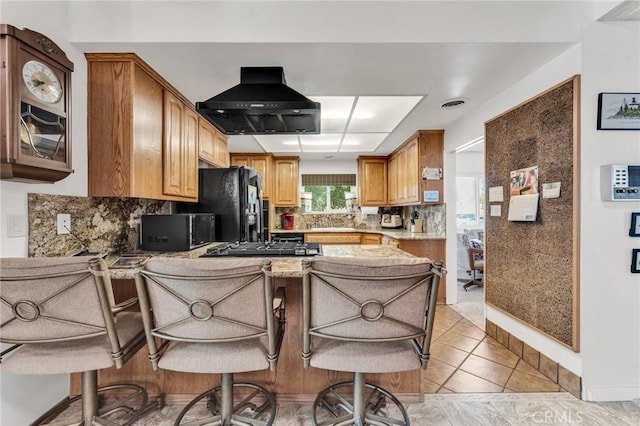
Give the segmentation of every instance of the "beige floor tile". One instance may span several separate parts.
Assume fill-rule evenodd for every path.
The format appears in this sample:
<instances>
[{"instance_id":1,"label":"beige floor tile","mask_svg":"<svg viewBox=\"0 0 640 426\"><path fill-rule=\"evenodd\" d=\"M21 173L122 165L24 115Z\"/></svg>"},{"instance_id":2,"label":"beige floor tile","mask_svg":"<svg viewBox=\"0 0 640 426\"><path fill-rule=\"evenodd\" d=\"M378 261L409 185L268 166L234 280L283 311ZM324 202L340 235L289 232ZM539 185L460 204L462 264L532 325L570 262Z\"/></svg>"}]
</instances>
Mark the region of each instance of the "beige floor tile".
<instances>
[{"instance_id":1,"label":"beige floor tile","mask_svg":"<svg viewBox=\"0 0 640 426\"><path fill-rule=\"evenodd\" d=\"M515 369L536 377L542 379L548 379L544 374L534 368L526 362L525 361L521 359L518 363Z\"/></svg>"},{"instance_id":2,"label":"beige floor tile","mask_svg":"<svg viewBox=\"0 0 640 426\"><path fill-rule=\"evenodd\" d=\"M484 331L471 322L465 319L463 319L453 326L451 330L459 334L479 340L483 340L486 335Z\"/></svg>"},{"instance_id":3,"label":"beige floor tile","mask_svg":"<svg viewBox=\"0 0 640 426\"><path fill-rule=\"evenodd\" d=\"M493 392L502 392L503 387L458 369L449 379L445 384L446 388L451 390L456 393Z\"/></svg>"},{"instance_id":4,"label":"beige floor tile","mask_svg":"<svg viewBox=\"0 0 640 426\"><path fill-rule=\"evenodd\" d=\"M454 332L453 331L449 331L438 339L438 342L462 350L466 352L472 352L480 342L480 340L471 338Z\"/></svg>"},{"instance_id":5,"label":"beige floor tile","mask_svg":"<svg viewBox=\"0 0 640 426\"><path fill-rule=\"evenodd\" d=\"M543 379L523 372L519 370L514 370L514 371L506 385L506 388L513 391L520 392L556 392L560 390L559 386L548 379Z\"/></svg>"},{"instance_id":6,"label":"beige floor tile","mask_svg":"<svg viewBox=\"0 0 640 426\"><path fill-rule=\"evenodd\" d=\"M513 371L513 369L500 364L475 355L470 355L459 368L459 369L467 372L484 379L501 386L505 386Z\"/></svg>"},{"instance_id":7,"label":"beige floor tile","mask_svg":"<svg viewBox=\"0 0 640 426\"><path fill-rule=\"evenodd\" d=\"M473 350L473 354L499 363L508 367L513 368L517 365L519 358L509 350L498 343L490 343L486 338Z\"/></svg>"},{"instance_id":8,"label":"beige floor tile","mask_svg":"<svg viewBox=\"0 0 640 426\"><path fill-rule=\"evenodd\" d=\"M457 312L448 306L443 304L441 305L437 305L436 310L436 318L446 318L457 321L463 318L462 315Z\"/></svg>"},{"instance_id":9,"label":"beige floor tile","mask_svg":"<svg viewBox=\"0 0 640 426\"><path fill-rule=\"evenodd\" d=\"M468 357L469 353L438 342L437 340L431 347L431 359L435 359L443 362L454 367L457 367Z\"/></svg>"},{"instance_id":10,"label":"beige floor tile","mask_svg":"<svg viewBox=\"0 0 640 426\"><path fill-rule=\"evenodd\" d=\"M431 359L428 363L427 369L423 373L423 378L427 379L436 383L440 385L444 384L451 375L455 371L455 367L449 365L443 362L436 359Z\"/></svg>"},{"instance_id":11,"label":"beige floor tile","mask_svg":"<svg viewBox=\"0 0 640 426\"><path fill-rule=\"evenodd\" d=\"M423 378L422 382L423 388L423 392L426 394L432 394L437 392L441 386L441 385L425 378Z\"/></svg>"},{"instance_id":12,"label":"beige floor tile","mask_svg":"<svg viewBox=\"0 0 640 426\"><path fill-rule=\"evenodd\" d=\"M454 392L446 388L442 387L436 392L439 394L453 394Z\"/></svg>"}]
</instances>

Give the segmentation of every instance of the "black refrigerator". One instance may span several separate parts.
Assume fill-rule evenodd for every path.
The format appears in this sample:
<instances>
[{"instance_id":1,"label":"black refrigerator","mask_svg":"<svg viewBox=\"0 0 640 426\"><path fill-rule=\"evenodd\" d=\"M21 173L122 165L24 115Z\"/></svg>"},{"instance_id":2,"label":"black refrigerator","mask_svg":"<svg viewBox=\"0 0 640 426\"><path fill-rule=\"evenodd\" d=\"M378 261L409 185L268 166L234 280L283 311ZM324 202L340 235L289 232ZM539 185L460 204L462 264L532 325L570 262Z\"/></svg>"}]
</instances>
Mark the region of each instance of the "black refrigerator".
<instances>
[{"instance_id":1,"label":"black refrigerator","mask_svg":"<svg viewBox=\"0 0 640 426\"><path fill-rule=\"evenodd\" d=\"M199 203L177 203L177 213L215 213L215 241L226 242L246 241L251 242L262 241L263 218L262 207L262 178L256 170L248 167L233 166L225 169L199 169Z\"/></svg>"}]
</instances>

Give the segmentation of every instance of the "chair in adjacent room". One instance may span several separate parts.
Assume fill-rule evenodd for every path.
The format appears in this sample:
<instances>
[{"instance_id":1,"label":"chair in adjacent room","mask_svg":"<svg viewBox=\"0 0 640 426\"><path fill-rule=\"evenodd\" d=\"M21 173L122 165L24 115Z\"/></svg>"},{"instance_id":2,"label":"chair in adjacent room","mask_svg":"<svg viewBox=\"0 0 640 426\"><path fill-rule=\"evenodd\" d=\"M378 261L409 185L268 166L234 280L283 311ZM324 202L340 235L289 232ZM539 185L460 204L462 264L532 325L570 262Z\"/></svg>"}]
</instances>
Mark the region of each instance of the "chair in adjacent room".
<instances>
[{"instance_id":1,"label":"chair in adjacent room","mask_svg":"<svg viewBox=\"0 0 640 426\"><path fill-rule=\"evenodd\" d=\"M51 424L99 424L104 425L131 424L148 411L161 405L160 398L149 404L146 389L134 384L112 385L97 389L97 370L113 367L119 368L145 344L145 336L140 313L125 311L136 303L135 298L115 306L106 262L98 258L79 257L75 258L0 258L0 342L12 345L2 352L0 367L2 373L37 375L81 373L81 396L67 398L32 423L39 424L51 420ZM75 416L80 410L71 405L81 399L81 413Z\"/></svg>"},{"instance_id":2,"label":"chair in adjacent room","mask_svg":"<svg viewBox=\"0 0 640 426\"><path fill-rule=\"evenodd\" d=\"M465 283L463 286L466 292L468 287L475 285L480 286L484 285L483 281L477 277L476 273L484 273L484 246L482 242L478 240L472 239L469 242L469 247L467 248L467 252L469 265L469 269L471 276L471 280Z\"/></svg>"},{"instance_id":3,"label":"chair in adjacent room","mask_svg":"<svg viewBox=\"0 0 640 426\"><path fill-rule=\"evenodd\" d=\"M234 383L233 374L268 369L275 370L284 328L284 318L275 316L273 283L271 277L271 262L258 259L197 259L151 258L136 278L136 286L140 300L149 350L149 358L154 370L163 369L184 372L221 374L221 385L203 392L189 403L177 417L175 424L240 425L272 425L276 410L275 400L272 393L260 386L248 383Z\"/></svg>"},{"instance_id":4,"label":"chair in adjacent room","mask_svg":"<svg viewBox=\"0 0 640 426\"><path fill-rule=\"evenodd\" d=\"M373 258L318 257L303 262L303 346L302 355L304 367L353 372L354 382L338 383L327 388L318 395L313 405L312 419L314 424L329 425L409 425L409 417L399 400L389 392L377 386L365 382L365 373L388 373L427 368L435 313L438 286L442 271L442 264L421 258Z\"/></svg>"}]
</instances>

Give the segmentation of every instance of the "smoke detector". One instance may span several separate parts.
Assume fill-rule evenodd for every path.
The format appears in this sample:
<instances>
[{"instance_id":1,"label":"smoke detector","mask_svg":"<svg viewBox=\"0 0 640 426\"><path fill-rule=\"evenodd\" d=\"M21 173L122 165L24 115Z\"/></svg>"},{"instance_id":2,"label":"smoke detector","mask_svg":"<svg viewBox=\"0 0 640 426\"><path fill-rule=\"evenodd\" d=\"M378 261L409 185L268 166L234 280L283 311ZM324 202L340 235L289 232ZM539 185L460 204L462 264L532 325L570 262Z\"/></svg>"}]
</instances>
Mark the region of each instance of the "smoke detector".
<instances>
[{"instance_id":1,"label":"smoke detector","mask_svg":"<svg viewBox=\"0 0 640 426\"><path fill-rule=\"evenodd\" d=\"M462 107L462 106L470 99L462 97L458 97L460 98L455 98L447 99L442 103L441 108L446 109L453 109Z\"/></svg>"}]
</instances>

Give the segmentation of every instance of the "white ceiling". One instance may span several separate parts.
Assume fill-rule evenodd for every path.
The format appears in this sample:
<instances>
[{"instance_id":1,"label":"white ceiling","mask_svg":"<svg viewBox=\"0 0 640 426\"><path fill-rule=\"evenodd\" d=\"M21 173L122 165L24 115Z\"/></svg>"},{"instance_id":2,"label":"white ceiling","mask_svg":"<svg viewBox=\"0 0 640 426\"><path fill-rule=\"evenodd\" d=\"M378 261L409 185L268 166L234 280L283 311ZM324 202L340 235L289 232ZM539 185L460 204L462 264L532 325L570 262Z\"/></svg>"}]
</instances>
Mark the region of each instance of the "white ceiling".
<instances>
[{"instance_id":1,"label":"white ceiling","mask_svg":"<svg viewBox=\"0 0 640 426\"><path fill-rule=\"evenodd\" d=\"M393 108L382 115L395 117L391 122L323 118L322 128L332 134L316 136L230 136L229 143L230 152L269 152L299 155L304 159L321 159L330 155L338 159L352 159L363 153L388 154L418 129L446 129L466 114L580 41L580 28L598 17L593 4L584 1L422 2L371 2L363 9L364 2L274 2L227 2L224 9L216 9L225 31L213 26L208 34L205 28L183 24L184 34L172 28L164 32L154 32L157 25L180 14L202 15L202 11L178 7L189 2L162 2L162 6L173 10L142 24L143 11L131 7L126 12L128 35L91 28L86 9L77 7L76 14L82 14L86 28L73 30L74 44L84 51L134 51L193 102L205 100L239 83L240 66L283 66L288 86L307 96L321 101L323 112L332 110L332 103L340 103L340 96L356 113L358 106L375 104L376 97L400 96L407 101L403 107ZM445 110L440 106L447 100L460 97L467 99L464 106ZM317 139L333 139L330 152L323 152ZM360 146L349 133L358 133ZM171 22L189 21L186 17Z\"/></svg>"}]
</instances>

